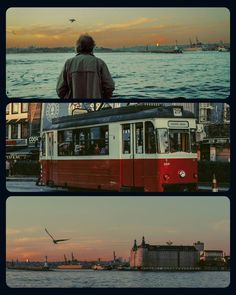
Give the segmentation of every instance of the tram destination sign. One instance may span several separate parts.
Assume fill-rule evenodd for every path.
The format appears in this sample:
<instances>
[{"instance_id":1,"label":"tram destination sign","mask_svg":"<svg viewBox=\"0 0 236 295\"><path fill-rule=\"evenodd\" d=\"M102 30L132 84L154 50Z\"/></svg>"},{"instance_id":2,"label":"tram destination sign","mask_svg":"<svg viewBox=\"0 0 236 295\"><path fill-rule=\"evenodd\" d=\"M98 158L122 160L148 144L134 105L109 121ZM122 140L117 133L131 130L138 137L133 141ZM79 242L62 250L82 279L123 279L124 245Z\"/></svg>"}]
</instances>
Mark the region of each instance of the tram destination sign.
<instances>
[{"instance_id":1,"label":"tram destination sign","mask_svg":"<svg viewBox=\"0 0 236 295\"><path fill-rule=\"evenodd\" d=\"M168 121L168 127L173 128L188 128L189 126L189 122L187 121Z\"/></svg>"}]
</instances>

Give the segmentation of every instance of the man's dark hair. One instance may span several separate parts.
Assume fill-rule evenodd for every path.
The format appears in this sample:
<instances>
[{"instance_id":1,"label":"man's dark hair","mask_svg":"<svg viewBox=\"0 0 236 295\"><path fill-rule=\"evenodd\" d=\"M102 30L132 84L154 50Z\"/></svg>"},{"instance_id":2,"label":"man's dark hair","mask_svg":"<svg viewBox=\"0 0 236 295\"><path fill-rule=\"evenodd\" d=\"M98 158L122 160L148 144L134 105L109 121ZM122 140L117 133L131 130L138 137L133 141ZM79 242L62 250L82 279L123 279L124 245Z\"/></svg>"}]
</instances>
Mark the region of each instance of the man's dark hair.
<instances>
[{"instance_id":1,"label":"man's dark hair","mask_svg":"<svg viewBox=\"0 0 236 295\"><path fill-rule=\"evenodd\" d=\"M77 53L91 53L96 45L95 42L92 37L86 34L85 35L81 35L77 41L76 42L76 49Z\"/></svg>"}]
</instances>

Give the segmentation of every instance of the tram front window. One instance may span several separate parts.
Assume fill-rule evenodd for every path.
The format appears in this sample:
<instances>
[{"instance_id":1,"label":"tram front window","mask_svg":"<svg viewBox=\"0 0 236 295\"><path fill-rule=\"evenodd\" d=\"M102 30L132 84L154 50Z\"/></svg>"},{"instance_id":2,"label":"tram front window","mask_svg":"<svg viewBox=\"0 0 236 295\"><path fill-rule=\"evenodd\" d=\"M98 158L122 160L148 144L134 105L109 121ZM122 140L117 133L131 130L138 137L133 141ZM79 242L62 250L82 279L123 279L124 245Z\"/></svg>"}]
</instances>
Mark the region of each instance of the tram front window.
<instances>
[{"instance_id":1,"label":"tram front window","mask_svg":"<svg viewBox=\"0 0 236 295\"><path fill-rule=\"evenodd\" d=\"M158 147L158 153L168 153L169 151L169 147L168 132L166 128L161 128L163 129L157 129L157 136L159 144Z\"/></svg>"},{"instance_id":2,"label":"tram front window","mask_svg":"<svg viewBox=\"0 0 236 295\"><path fill-rule=\"evenodd\" d=\"M170 129L169 132L170 147L170 151L171 153L178 152L185 152L189 153L190 151L190 145L189 134L189 130Z\"/></svg>"},{"instance_id":3,"label":"tram front window","mask_svg":"<svg viewBox=\"0 0 236 295\"><path fill-rule=\"evenodd\" d=\"M151 154L156 153L156 139L154 127L152 122L148 121L146 122L145 123L145 152L149 154Z\"/></svg>"}]
</instances>

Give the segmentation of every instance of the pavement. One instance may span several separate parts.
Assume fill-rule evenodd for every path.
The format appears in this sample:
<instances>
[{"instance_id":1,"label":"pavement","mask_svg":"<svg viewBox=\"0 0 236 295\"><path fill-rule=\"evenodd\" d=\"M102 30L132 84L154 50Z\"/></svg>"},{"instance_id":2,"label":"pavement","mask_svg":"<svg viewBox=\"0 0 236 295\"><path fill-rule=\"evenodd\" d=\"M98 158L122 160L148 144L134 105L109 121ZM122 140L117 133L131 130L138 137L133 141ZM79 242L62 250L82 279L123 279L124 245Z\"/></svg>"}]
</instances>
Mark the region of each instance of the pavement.
<instances>
[{"instance_id":1,"label":"pavement","mask_svg":"<svg viewBox=\"0 0 236 295\"><path fill-rule=\"evenodd\" d=\"M6 178L6 187L9 192L58 192L60 191L65 192L69 190L67 189L58 187L54 187L42 186L36 185L36 181L39 179L36 177L35 177L15 176L11 176Z\"/></svg>"},{"instance_id":2,"label":"pavement","mask_svg":"<svg viewBox=\"0 0 236 295\"><path fill-rule=\"evenodd\" d=\"M38 178L33 176L10 176L6 178L6 186L9 192L49 192L68 191L68 189L64 188L56 187L40 186L36 185L36 182ZM212 190L211 184L203 182L202 182L198 184L199 193L200 192L211 192ZM218 186L218 192L225 192L229 190L230 186L228 183L223 183Z\"/></svg>"},{"instance_id":3,"label":"pavement","mask_svg":"<svg viewBox=\"0 0 236 295\"><path fill-rule=\"evenodd\" d=\"M211 184L207 183L198 183L198 191L201 192L210 192L212 191L212 187ZM218 192L227 192L230 188L230 184L226 183L222 184L218 184Z\"/></svg>"},{"instance_id":4,"label":"pavement","mask_svg":"<svg viewBox=\"0 0 236 295\"><path fill-rule=\"evenodd\" d=\"M36 182L38 178L37 177L29 176L30 177L26 176L8 176L10 177L6 177L6 181L12 181L16 182L18 181L23 182L21 181L32 182Z\"/></svg>"}]
</instances>

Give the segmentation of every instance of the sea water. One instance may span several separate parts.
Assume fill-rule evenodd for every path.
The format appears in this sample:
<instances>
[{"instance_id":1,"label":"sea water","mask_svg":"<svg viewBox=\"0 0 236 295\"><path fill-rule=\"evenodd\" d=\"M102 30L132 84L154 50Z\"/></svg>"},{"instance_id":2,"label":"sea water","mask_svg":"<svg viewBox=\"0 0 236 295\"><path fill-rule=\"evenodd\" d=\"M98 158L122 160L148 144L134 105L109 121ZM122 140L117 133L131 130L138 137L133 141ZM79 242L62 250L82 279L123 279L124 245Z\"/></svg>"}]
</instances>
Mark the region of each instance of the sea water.
<instances>
[{"instance_id":1,"label":"sea water","mask_svg":"<svg viewBox=\"0 0 236 295\"><path fill-rule=\"evenodd\" d=\"M172 288L224 288L229 286L230 282L230 273L225 271L221 272L216 271L210 272L161 272L121 271L71 270L56 270L47 272L14 270L7 270L6 275L6 281L8 286L14 288L94 288Z\"/></svg>"},{"instance_id":2,"label":"sea water","mask_svg":"<svg viewBox=\"0 0 236 295\"><path fill-rule=\"evenodd\" d=\"M116 86L114 93L114 98L177 98L181 97L193 99L198 98L227 98L230 94L230 52L199 51L201 52L186 52L182 54L138 53L124 52L98 53L94 54L105 61L110 71ZM7 54L6 59L6 89L8 98L57 98L56 89L57 80L60 73L66 60L74 55L73 53L20 53L16 54Z\"/></svg>"}]
</instances>

